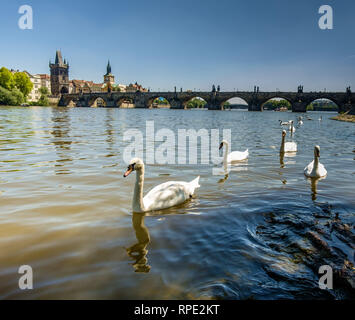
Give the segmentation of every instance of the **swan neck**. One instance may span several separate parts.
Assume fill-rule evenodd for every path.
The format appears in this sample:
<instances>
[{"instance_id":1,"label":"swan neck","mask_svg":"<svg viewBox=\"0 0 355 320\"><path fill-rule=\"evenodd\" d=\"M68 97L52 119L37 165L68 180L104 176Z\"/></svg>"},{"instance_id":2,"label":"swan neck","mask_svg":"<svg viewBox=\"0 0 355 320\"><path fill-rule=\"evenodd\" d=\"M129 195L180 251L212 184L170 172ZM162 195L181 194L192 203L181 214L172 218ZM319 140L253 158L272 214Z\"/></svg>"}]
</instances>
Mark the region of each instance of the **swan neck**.
<instances>
[{"instance_id":1,"label":"swan neck","mask_svg":"<svg viewBox=\"0 0 355 320\"><path fill-rule=\"evenodd\" d=\"M225 147L224 160L225 164L227 161L227 159L229 151L229 143L225 142Z\"/></svg>"},{"instance_id":2,"label":"swan neck","mask_svg":"<svg viewBox=\"0 0 355 320\"><path fill-rule=\"evenodd\" d=\"M314 163L314 169L317 170L319 166L319 156L318 158L315 154Z\"/></svg>"},{"instance_id":3,"label":"swan neck","mask_svg":"<svg viewBox=\"0 0 355 320\"><path fill-rule=\"evenodd\" d=\"M132 207L134 212L144 212L143 197L144 174L144 165L141 170L137 170L136 173L136 180L134 189L133 202Z\"/></svg>"},{"instance_id":4,"label":"swan neck","mask_svg":"<svg viewBox=\"0 0 355 320\"><path fill-rule=\"evenodd\" d=\"M282 136L282 140L281 145L280 152L284 152L285 146L285 136Z\"/></svg>"}]
</instances>

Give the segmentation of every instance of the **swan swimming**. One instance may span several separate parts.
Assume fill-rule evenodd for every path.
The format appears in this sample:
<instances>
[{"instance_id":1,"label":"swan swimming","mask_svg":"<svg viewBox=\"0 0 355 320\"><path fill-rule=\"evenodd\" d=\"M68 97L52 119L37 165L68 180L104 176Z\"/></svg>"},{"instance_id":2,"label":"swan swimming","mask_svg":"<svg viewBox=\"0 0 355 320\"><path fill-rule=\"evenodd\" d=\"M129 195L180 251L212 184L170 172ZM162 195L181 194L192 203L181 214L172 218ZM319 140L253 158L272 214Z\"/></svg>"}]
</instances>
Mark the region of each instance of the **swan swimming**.
<instances>
[{"instance_id":1,"label":"swan swimming","mask_svg":"<svg viewBox=\"0 0 355 320\"><path fill-rule=\"evenodd\" d=\"M289 123L289 132L290 130L292 135L296 130L293 124L294 122L292 119Z\"/></svg>"},{"instance_id":2,"label":"swan swimming","mask_svg":"<svg viewBox=\"0 0 355 320\"><path fill-rule=\"evenodd\" d=\"M182 203L191 198L196 189L200 187L199 182L200 176L190 182L178 181L168 181L157 186L152 189L143 197L144 173L144 164L142 160L138 158L133 158L130 162L126 172L124 173L123 177L127 177L131 172L136 171L136 180L134 190L132 205L133 212L141 213L156 210L160 210L172 207Z\"/></svg>"},{"instance_id":3,"label":"swan swimming","mask_svg":"<svg viewBox=\"0 0 355 320\"><path fill-rule=\"evenodd\" d=\"M291 121L291 120L286 122L282 122L282 120L279 120L280 126L289 126Z\"/></svg>"},{"instance_id":4,"label":"swan swimming","mask_svg":"<svg viewBox=\"0 0 355 320\"><path fill-rule=\"evenodd\" d=\"M235 162L238 161L242 161L248 159L249 155L248 149L243 152L236 151L229 153L229 145L228 141L224 140L220 143L219 149L222 149L224 145L226 148L224 155L223 162L224 166L225 166L229 163Z\"/></svg>"},{"instance_id":5,"label":"swan swimming","mask_svg":"<svg viewBox=\"0 0 355 320\"><path fill-rule=\"evenodd\" d=\"M285 142L286 135L286 131L284 129L282 132L282 140L280 149L280 153L293 152L297 152L297 144L294 142Z\"/></svg>"},{"instance_id":6,"label":"swan swimming","mask_svg":"<svg viewBox=\"0 0 355 320\"><path fill-rule=\"evenodd\" d=\"M320 148L319 146L315 146L314 151L314 159L309 165L305 167L304 172L304 173L307 177L314 178L319 178L323 177L327 175L327 171L323 165L319 162L320 152Z\"/></svg>"}]
</instances>

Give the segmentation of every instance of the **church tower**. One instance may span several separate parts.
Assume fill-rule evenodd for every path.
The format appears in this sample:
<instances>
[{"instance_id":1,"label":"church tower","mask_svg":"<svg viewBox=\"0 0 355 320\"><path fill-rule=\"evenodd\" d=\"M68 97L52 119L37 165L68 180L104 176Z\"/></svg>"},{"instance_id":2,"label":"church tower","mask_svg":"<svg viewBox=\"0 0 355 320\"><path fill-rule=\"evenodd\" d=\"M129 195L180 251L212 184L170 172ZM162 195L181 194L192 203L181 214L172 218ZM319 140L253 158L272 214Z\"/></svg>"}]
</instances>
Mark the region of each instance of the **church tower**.
<instances>
[{"instance_id":1,"label":"church tower","mask_svg":"<svg viewBox=\"0 0 355 320\"><path fill-rule=\"evenodd\" d=\"M107 66L107 71L105 75L104 76L104 83L110 85L110 86L114 85L115 81L114 76L111 72L111 66L109 60Z\"/></svg>"},{"instance_id":2,"label":"church tower","mask_svg":"<svg viewBox=\"0 0 355 320\"><path fill-rule=\"evenodd\" d=\"M51 90L53 95L57 96L63 93L69 93L69 64L64 58L64 62L62 56L61 51L57 50L56 52L55 63L51 63L51 60L49 63L50 70Z\"/></svg>"}]
</instances>

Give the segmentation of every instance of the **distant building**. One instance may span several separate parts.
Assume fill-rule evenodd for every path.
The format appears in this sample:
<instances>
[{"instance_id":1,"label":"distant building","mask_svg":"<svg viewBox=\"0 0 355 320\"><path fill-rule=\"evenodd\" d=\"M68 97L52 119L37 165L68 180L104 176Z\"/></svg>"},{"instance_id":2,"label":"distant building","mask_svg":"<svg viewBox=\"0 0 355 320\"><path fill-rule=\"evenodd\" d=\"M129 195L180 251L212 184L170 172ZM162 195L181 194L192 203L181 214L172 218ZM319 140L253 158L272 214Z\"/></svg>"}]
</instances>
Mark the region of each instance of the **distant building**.
<instances>
[{"instance_id":1,"label":"distant building","mask_svg":"<svg viewBox=\"0 0 355 320\"><path fill-rule=\"evenodd\" d=\"M111 66L109 61L108 61L106 73L104 76L104 83L106 84L110 84L108 85L114 86L115 82L115 78L113 74L111 72Z\"/></svg>"},{"instance_id":2,"label":"distant building","mask_svg":"<svg viewBox=\"0 0 355 320\"><path fill-rule=\"evenodd\" d=\"M85 93L98 92L102 92L104 88L105 84L103 83L95 83L92 81L81 80L77 80L73 79L74 80L69 81L69 93Z\"/></svg>"},{"instance_id":3,"label":"distant building","mask_svg":"<svg viewBox=\"0 0 355 320\"><path fill-rule=\"evenodd\" d=\"M92 81L82 80L78 80L74 79L69 82L69 93L82 93L103 92L107 92L108 90L126 92L126 86L122 84L115 85L115 78L112 72L110 62L108 61L106 72L104 76L104 83L95 83Z\"/></svg>"},{"instance_id":4,"label":"distant building","mask_svg":"<svg viewBox=\"0 0 355 320\"><path fill-rule=\"evenodd\" d=\"M122 84L115 84L115 77L112 72L110 61L108 61L103 83L95 83L92 81L72 79L74 80L69 80L69 63L65 59L63 60L62 55L60 51L56 51L55 63L49 63L50 69L50 82L48 86L45 75L41 75L43 84L44 85L50 88L50 92L54 95L57 96L64 93L90 93L97 92L118 91L123 92L127 91L127 86ZM130 90L135 92L138 91L147 91L142 87L136 83L130 85Z\"/></svg>"},{"instance_id":5,"label":"distant building","mask_svg":"<svg viewBox=\"0 0 355 320\"><path fill-rule=\"evenodd\" d=\"M69 64L64 58L64 62L62 56L61 51L57 50L59 51L56 51L55 63L52 64L51 61L49 62L50 72L51 91L53 95L57 96L63 93L69 93Z\"/></svg>"},{"instance_id":6,"label":"distant building","mask_svg":"<svg viewBox=\"0 0 355 320\"><path fill-rule=\"evenodd\" d=\"M51 93L51 86L50 75L46 74L39 74L39 75L41 79L41 87L45 87L47 88L49 93Z\"/></svg>"},{"instance_id":7,"label":"distant building","mask_svg":"<svg viewBox=\"0 0 355 320\"><path fill-rule=\"evenodd\" d=\"M132 83L127 86L126 87L126 92L138 92L136 91L144 92L148 92L148 90L141 85L136 82L133 85Z\"/></svg>"},{"instance_id":8,"label":"distant building","mask_svg":"<svg viewBox=\"0 0 355 320\"><path fill-rule=\"evenodd\" d=\"M33 86L32 90L29 94L27 98L27 99L29 102L38 101L41 95L39 90L41 86L41 76L39 75L33 75L26 71L23 71L30 79L33 84Z\"/></svg>"}]
</instances>

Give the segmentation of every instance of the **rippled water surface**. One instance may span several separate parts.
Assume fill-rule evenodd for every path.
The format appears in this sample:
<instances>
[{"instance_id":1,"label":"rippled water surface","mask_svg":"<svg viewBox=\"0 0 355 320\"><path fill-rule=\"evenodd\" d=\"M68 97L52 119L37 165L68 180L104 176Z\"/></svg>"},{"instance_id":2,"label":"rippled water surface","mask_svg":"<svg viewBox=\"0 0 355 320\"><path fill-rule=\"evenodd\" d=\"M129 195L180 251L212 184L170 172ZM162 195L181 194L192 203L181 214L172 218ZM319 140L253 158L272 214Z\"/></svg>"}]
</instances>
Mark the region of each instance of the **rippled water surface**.
<instances>
[{"instance_id":1,"label":"rippled water surface","mask_svg":"<svg viewBox=\"0 0 355 320\"><path fill-rule=\"evenodd\" d=\"M299 151L294 156L280 159L278 151L281 139L281 131L278 120L296 119L298 114L273 112L150 110L61 108L13 108L1 107L0 115L0 299L58 298L63 299L79 298L208 299L302 299L354 298L354 257L355 173L354 164L355 124L329 120L333 113L308 113L313 120L306 120L291 139L297 142ZM145 134L146 120L154 120L155 129L168 128L176 133L179 128L232 129L232 150L250 150L249 162L234 166L228 177L211 175L214 165L146 165L145 193L156 184L171 180L191 180L199 174L201 186L194 199L178 207L145 215L131 213L131 203L135 179L134 173L125 180L122 175L127 166L123 161L123 152L128 143L123 141L123 133L129 128L138 128ZM304 177L303 168L312 160L314 144L321 146L321 161L328 170L327 178L313 183ZM318 267L329 263L334 269L334 291L318 289ZM34 273L34 291L18 290L18 268L22 265L31 265Z\"/></svg>"}]
</instances>

